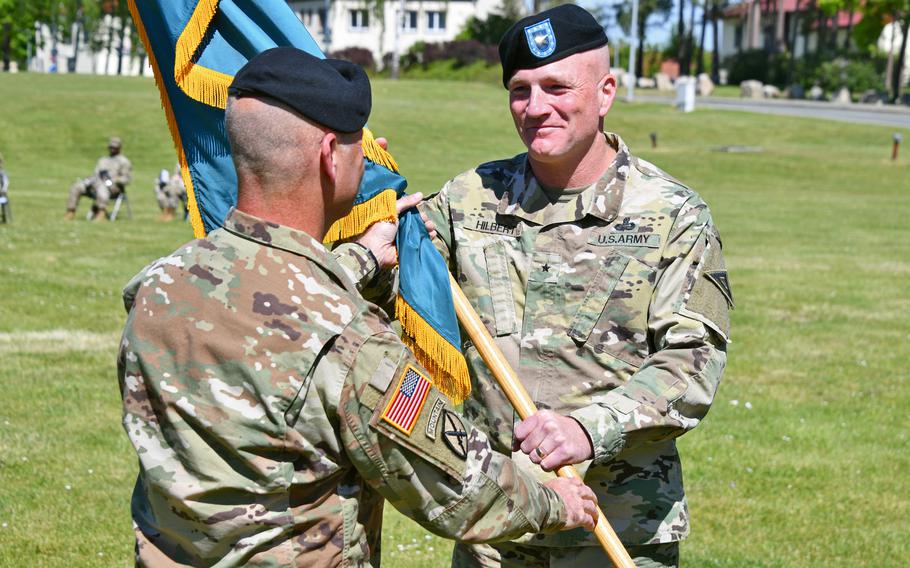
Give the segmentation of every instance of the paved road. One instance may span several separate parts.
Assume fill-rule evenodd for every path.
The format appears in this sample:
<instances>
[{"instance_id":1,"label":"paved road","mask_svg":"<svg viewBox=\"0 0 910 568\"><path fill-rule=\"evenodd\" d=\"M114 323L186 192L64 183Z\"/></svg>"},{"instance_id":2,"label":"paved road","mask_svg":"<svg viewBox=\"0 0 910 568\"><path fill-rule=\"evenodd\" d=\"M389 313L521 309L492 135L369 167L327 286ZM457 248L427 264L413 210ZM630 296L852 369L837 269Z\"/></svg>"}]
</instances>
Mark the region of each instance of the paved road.
<instances>
[{"instance_id":1,"label":"paved road","mask_svg":"<svg viewBox=\"0 0 910 568\"><path fill-rule=\"evenodd\" d=\"M910 107L880 107L859 104L843 105L805 101L775 100L755 100L713 97L707 98L699 97L696 102L697 107L794 116L859 123L875 124L910 129ZM640 102L674 104L675 97L646 94L636 92L635 102ZM624 96L624 89L621 89L620 96Z\"/></svg>"}]
</instances>

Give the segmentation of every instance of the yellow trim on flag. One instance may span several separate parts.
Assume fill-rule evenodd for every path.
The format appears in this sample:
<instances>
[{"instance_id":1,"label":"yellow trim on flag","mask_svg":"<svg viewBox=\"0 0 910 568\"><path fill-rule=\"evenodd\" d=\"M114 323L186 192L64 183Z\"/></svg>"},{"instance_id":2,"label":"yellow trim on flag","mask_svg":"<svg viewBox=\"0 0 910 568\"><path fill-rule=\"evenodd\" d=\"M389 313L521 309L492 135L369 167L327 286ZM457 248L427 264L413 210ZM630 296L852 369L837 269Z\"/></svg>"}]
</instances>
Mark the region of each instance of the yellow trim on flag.
<instances>
[{"instance_id":1,"label":"yellow trim on flag","mask_svg":"<svg viewBox=\"0 0 910 568\"><path fill-rule=\"evenodd\" d=\"M196 198L194 188L181 138L162 77L145 29L134 0L128 0L128 6L138 33L149 59L149 63L152 68L169 129L176 149L182 177L187 191L188 208L190 215L190 221L195 237L200 238L205 237L205 230Z\"/></svg>"},{"instance_id":2,"label":"yellow trim on flag","mask_svg":"<svg viewBox=\"0 0 910 568\"><path fill-rule=\"evenodd\" d=\"M178 38L175 49L174 79L179 88L190 98L216 108L226 109L229 86L233 80L233 76L210 69L194 62L194 58L199 47L205 38L208 29L217 11L219 0L199 0L189 20Z\"/></svg>"},{"instance_id":3,"label":"yellow trim on flag","mask_svg":"<svg viewBox=\"0 0 910 568\"><path fill-rule=\"evenodd\" d=\"M397 163L389 152L377 143L373 133L369 128L363 128L362 145L364 156L375 163L383 166L396 173L400 170Z\"/></svg>"},{"instance_id":4,"label":"yellow trim on flag","mask_svg":"<svg viewBox=\"0 0 910 568\"><path fill-rule=\"evenodd\" d=\"M403 341L414 353L418 361L431 374L433 383L439 391L451 399L456 405L461 403L471 394L471 384L466 362L461 352L447 341L429 324L399 295L396 299L395 309L396 317L401 323Z\"/></svg>"},{"instance_id":5,"label":"yellow trim on flag","mask_svg":"<svg viewBox=\"0 0 910 568\"><path fill-rule=\"evenodd\" d=\"M395 223L397 219L396 201L397 197L395 189L385 189L368 201L355 205L350 213L330 226L323 240L327 244L362 234L371 225L377 222L384 221Z\"/></svg>"}]
</instances>

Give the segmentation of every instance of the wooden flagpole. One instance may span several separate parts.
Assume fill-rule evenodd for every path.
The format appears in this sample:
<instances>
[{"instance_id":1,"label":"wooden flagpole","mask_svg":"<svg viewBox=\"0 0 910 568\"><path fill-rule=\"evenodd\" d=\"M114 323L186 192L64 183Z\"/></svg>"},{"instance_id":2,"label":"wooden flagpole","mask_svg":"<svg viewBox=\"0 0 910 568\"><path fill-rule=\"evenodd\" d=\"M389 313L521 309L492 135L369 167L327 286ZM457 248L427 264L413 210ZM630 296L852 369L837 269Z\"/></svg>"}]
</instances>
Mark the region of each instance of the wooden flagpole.
<instances>
[{"instance_id":1,"label":"wooden flagpole","mask_svg":"<svg viewBox=\"0 0 910 568\"><path fill-rule=\"evenodd\" d=\"M456 313L460 322L467 332L481 356L494 375L510 402L523 420L536 413L537 409L527 391L492 338L458 284L450 274L450 281ZM597 521L594 532L598 540L617 568L635 568L634 564L598 505L597 512ZM560 467L557 471L558 476L568 478L577 478L581 477L573 465Z\"/></svg>"}]
</instances>

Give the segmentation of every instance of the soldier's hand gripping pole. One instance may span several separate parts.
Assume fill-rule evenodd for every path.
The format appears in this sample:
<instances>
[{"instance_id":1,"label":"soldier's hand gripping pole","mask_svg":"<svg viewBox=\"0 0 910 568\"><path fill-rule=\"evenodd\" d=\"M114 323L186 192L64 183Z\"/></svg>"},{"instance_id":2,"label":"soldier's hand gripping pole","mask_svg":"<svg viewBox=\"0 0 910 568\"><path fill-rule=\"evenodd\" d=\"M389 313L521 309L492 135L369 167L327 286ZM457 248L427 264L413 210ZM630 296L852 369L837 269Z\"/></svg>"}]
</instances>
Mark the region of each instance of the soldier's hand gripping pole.
<instances>
[{"instance_id":1,"label":"soldier's hand gripping pole","mask_svg":"<svg viewBox=\"0 0 910 568\"><path fill-rule=\"evenodd\" d=\"M454 278L450 274L450 280L457 317L514 408L522 419L526 419L535 413L537 409L528 393L483 324ZM594 532L598 540L617 568L635 568L634 564L601 510L598 506L597 513L597 521ZM558 469L557 473L560 477L573 478L580 478L579 474L572 464Z\"/></svg>"}]
</instances>

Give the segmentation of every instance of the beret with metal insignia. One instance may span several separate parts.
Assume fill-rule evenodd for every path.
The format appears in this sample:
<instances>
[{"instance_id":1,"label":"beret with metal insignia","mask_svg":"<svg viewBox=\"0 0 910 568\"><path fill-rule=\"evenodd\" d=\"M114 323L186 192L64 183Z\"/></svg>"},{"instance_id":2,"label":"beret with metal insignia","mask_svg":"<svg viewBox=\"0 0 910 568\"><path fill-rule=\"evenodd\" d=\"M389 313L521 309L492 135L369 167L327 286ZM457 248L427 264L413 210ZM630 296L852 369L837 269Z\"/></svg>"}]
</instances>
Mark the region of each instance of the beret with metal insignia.
<instances>
[{"instance_id":1,"label":"beret with metal insignia","mask_svg":"<svg viewBox=\"0 0 910 568\"><path fill-rule=\"evenodd\" d=\"M346 61L319 58L293 47L277 47L262 52L250 59L236 74L228 90L229 95L237 97L254 97L275 100L303 116L332 130L347 133L355 132L364 127L371 110L371 90L368 77L360 66Z\"/></svg>"},{"instance_id":2,"label":"beret with metal insignia","mask_svg":"<svg viewBox=\"0 0 910 568\"><path fill-rule=\"evenodd\" d=\"M499 44L499 51L503 72L503 84L507 89L509 80L516 71L540 67L572 55L600 47L608 43L608 39L602 27L590 13L581 7L571 4L563 4L519 20L504 34Z\"/></svg>"}]
</instances>

